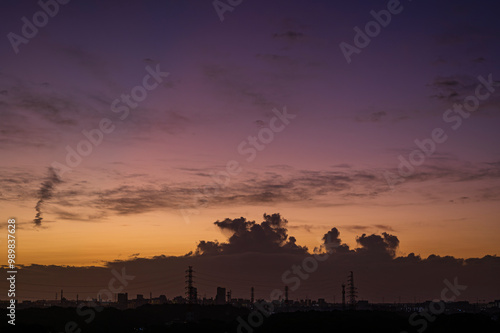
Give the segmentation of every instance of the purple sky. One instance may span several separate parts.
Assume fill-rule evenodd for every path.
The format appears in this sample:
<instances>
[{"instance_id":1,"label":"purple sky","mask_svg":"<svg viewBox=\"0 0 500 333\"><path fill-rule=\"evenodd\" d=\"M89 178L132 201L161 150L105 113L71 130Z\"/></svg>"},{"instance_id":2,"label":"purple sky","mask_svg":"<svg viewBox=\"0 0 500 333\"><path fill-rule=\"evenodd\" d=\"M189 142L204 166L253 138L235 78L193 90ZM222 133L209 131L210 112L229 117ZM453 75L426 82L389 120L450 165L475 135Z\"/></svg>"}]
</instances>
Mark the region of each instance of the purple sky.
<instances>
[{"instance_id":1,"label":"purple sky","mask_svg":"<svg viewBox=\"0 0 500 333\"><path fill-rule=\"evenodd\" d=\"M402 1L386 27L347 61L339 45L344 42L354 46L355 26L363 29L373 18L370 12L385 10L392 1L246 1L224 13L222 22L211 1L69 1L25 43L12 47L12 33L22 36L23 16L32 22L34 14L41 10L37 1L6 1L0 5L2 15L0 53L0 185L1 220L16 217L23 242L18 259L25 265L108 265L111 261L158 256L181 256L196 249L200 240L225 242L233 234L215 228L213 221L243 217L260 222L263 213L281 213L288 221L288 233L311 252L332 227L338 227L350 249L363 248L356 237L387 232L401 240L394 254L407 259L411 252L426 258L432 254L462 258L480 257L499 254L500 181L499 126L500 89L498 4L494 1ZM67 149L78 151L87 139L83 133L99 128L103 120L113 127L70 172L59 168L67 163ZM144 78L156 69L164 73L144 99L121 120L124 111L114 112L112 105L124 107L121 97L156 81ZM435 151L428 157L417 151L415 140L428 140L437 127L448 137L444 143L434 143ZM478 92L485 97L467 118L446 111L475 98ZM422 163L405 175L399 158L423 157ZM227 172L228 162L240 171L217 182L212 176ZM269 139L253 149L250 137ZM398 177L391 187L386 180L387 174ZM285 109L291 116L286 121L279 120ZM205 185L217 191L201 194ZM49 176L53 166L59 178ZM486 87L479 77L493 82ZM37 211L42 219L33 224ZM274 124L282 130L269 132ZM438 275L438 284L446 277Z\"/></svg>"}]
</instances>

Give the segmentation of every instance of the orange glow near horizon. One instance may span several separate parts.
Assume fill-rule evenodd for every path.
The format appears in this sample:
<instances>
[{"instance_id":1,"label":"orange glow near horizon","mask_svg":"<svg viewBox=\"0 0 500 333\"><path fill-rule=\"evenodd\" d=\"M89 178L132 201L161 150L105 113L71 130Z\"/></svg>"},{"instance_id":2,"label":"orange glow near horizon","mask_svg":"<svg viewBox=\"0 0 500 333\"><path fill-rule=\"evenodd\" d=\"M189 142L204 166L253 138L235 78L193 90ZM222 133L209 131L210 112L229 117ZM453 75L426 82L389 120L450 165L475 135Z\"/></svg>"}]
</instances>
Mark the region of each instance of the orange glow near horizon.
<instances>
[{"instance_id":1,"label":"orange glow near horizon","mask_svg":"<svg viewBox=\"0 0 500 333\"><path fill-rule=\"evenodd\" d=\"M206 209L198 215L190 216L190 222L186 223L180 214L169 214L151 213L132 216L115 216L101 222L92 222L70 221L47 223L46 227L38 229L31 224L18 223L18 264L89 266L103 266L105 262L117 260L129 260L134 256L147 258L160 255L173 256L181 256L195 250L199 240L226 242L227 238L211 223L226 217L233 218L242 216L250 220L261 221L262 209L241 207L240 214L235 213L238 209L232 209L230 215L222 209ZM288 234L297 238L297 243L308 247L310 251L319 246L323 235L334 226L340 231L340 238L352 248L357 248L355 239L362 234L380 234L384 232L398 236L400 240L398 255L406 255L412 252L424 258L431 254L443 256L450 255L458 258L481 257L488 255L498 255L500 249L496 238L500 231L500 227L491 215L480 212L498 209L494 204L488 205L484 204L477 207L474 224L468 219L460 220L446 214L443 206L435 205L433 209L422 210L418 207L388 209L380 206L319 208L305 210L295 207L279 207L278 211L288 220ZM274 213L269 207L263 212ZM457 216L462 216L458 205ZM308 215L314 211L318 215Z\"/></svg>"}]
</instances>

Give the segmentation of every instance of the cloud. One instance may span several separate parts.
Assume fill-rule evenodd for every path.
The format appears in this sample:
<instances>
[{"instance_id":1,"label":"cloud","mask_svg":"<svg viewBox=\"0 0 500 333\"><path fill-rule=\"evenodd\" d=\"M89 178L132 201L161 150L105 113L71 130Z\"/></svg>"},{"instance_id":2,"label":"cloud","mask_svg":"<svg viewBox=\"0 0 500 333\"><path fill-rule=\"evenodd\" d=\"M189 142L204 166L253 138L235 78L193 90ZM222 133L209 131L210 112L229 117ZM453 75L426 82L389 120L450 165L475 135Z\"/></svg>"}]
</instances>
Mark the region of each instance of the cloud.
<instances>
[{"instance_id":1,"label":"cloud","mask_svg":"<svg viewBox=\"0 0 500 333\"><path fill-rule=\"evenodd\" d=\"M387 117L387 112L383 111L380 111L376 112L372 112L370 115L366 116L356 116L355 119L356 121L361 122L378 122L382 120L386 115Z\"/></svg>"},{"instance_id":2,"label":"cloud","mask_svg":"<svg viewBox=\"0 0 500 333\"><path fill-rule=\"evenodd\" d=\"M51 46L52 49L57 51L59 55L61 55L68 60L75 64L82 69L85 74L89 74L101 82L106 86L117 92L121 91L123 88L115 80L111 78L110 69L117 64L112 61L106 60L100 56L75 45L66 45L53 43Z\"/></svg>"},{"instance_id":3,"label":"cloud","mask_svg":"<svg viewBox=\"0 0 500 333\"><path fill-rule=\"evenodd\" d=\"M385 230L390 231L396 231L393 228L387 225L375 224L374 227Z\"/></svg>"},{"instance_id":4,"label":"cloud","mask_svg":"<svg viewBox=\"0 0 500 333\"><path fill-rule=\"evenodd\" d=\"M225 187L221 187L215 183L211 177L211 168L186 168L178 169L187 174L193 181L189 183L167 183L163 181L149 179L142 183L153 183L149 185L124 185L111 189L102 190L89 195L92 199L88 205L104 210L109 210L121 214L136 214L156 210L202 209L206 207L224 207L242 205L253 205L270 204L286 202L309 202L314 198L320 199L328 195L344 193L349 190L355 190L373 197L387 190L382 178L378 175L363 171L358 171L349 169L345 171L321 171L299 170L284 166L281 173L270 171L257 174L251 173L238 179Z\"/></svg>"},{"instance_id":5,"label":"cloud","mask_svg":"<svg viewBox=\"0 0 500 333\"><path fill-rule=\"evenodd\" d=\"M265 82L258 78L256 80L254 72L249 72L240 66L236 65L232 66L226 63L222 65L211 63L202 65L201 70L208 81L217 89L218 93L226 98L237 101L240 104L242 99L250 104L259 108L259 110L263 109L270 110L277 105L283 104L277 103L270 97L274 94L273 88L269 88L269 82Z\"/></svg>"},{"instance_id":6,"label":"cloud","mask_svg":"<svg viewBox=\"0 0 500 333\"><path fill-rule=\"evenodd\" d=\"M184 132L188 126L192 124L192 119L175 111L165 111L162 115L158 115L161 121L156 120L151 122L151 126L153 130L157 130L171 134L178 134Z\"/></svg>"},{"instance_id":7,"label":"cloud","mask_svg":"<svg viewBox=\"0 0 500 333\"><path fill-rule=\"evenodd\" d=\"M274 54L258 54L257 53L256 58L263 60L273 65L279 64L291 66L295 66L298 64L297 61L292 60L289 56L285 56Z\"/></svg>"},{"instance_id":8,"label":"cloud","mask_svg":"<svg viewBox=\"0 0 500 333\"><path fill-rule=\"evenodd\" d=\"M128 184L102 189L97 186L83 182L71 183L69 178L60 190L61 194L53 202L61 208L52 211L59 219L78 220L98 219L111 214L125 215L140 214L155 211L169 211L182 215L181 209L193 210L190 214L200 214L204 208L255 206L272 206L278 204L300 204L309 207L327 207L366 204L367 199L374 205L385 205L384 198L391 194L381 170L375 169L360 170L342 165L330 170L319 171L311 170L298 170L288 166L242 175L224 187L219 186L211 177L211 172L220 170L216 167L208 168L189 168L175 169L190 181L180 182L145 174L129 173L106 170L108 176L114 179L117 183L124 182ZM401 184L401 188L421 183L437 182L441 184L438 191L423 189L417 193L426 200L430 200L427 194L433 194L433 201L440 200L447 202L466 196L468 202L491 201L500 197L500 193L490 182L500 179L500 162L474 163L463 162L454 157L437 153ZM18 201L32 198L35 193L32 189L36 179L27 173L13 172L9 169L0 176L1 191L0 200ZM346 230L359 231L394 231L383 226L365 225L356 230L356 225L345 226ZM446 187L451 185L467 186L467 190L456 197L451 197L443 192ZM397 169L388 170L397 174ZM291 225L292 230L300 227ZM311 228L302 226L305 231Z\"/></svg>"},{"instance_id":9,"label":"cloud","mask_svg":"<svg viewBox=\"0 0 500 333\"><path fill-rule=\"evenodd\" d=\"M433 82L427 85L436 92L429 97L445 102L448 109L452 107L454 103L463 104L465 98L475 94L475 89L480 83L476 77L468 75L452 75L448 76L439 76L435 78ZM481 102L479 110L475 112L475 116L481 116L498 117L498 106L500 106L500 96L497 94L492 94L489 98ZM500 81L496 80L494 76L493 81L493 86L500 86ZM482 74L483 77L487 75L487 72Z\"/></svg>"},{"instance_id":10,"label":"cloud","mask_svg":"<svg viewBox=\"0 0 500 333\"><path fill-rule=\"evenodd\" d=\"M375 224L371 225L341 225L342 229L347 230L353 232L360 231L375 230L379 229L392 232L395 231L391 226L379 224Z\"/></svg>"},{"instance_id":11,"label":"cloud","mask_svg":"<svg viewBox=\"0 0 500 333\"><path fill-rule=\"evenodd\" d=\"M382 236L373 234L368 236L366 234L362 234L361 236L356 238L357 243L362 247L356 250L360 253L366 253L387 254L391 257L395 257L396 251L399 245L399 241L397 237L384 232Z\"/></svg>"},{"instance_id":12,"label":"cloud","mask_svg":"<svg viewBox=\"0 0 500 333\"><path fill-rule=\"evenodd\" d=\"M370 228L369 226L365 225L345 225L347 226L342 226L343 229L351 231L364 231Z\"/></svg>"},{"instance_id":13,"label":"cloud","mask_svg":"<svg viewBox=\"0 0 500 333\"><path fill-rule=\"evenodd\" d=\"M48 171L48 176L42 184L39 190L39 199L35 207L37 212L35 217L33 221L36 227L40 227L43 219L42 216L42 208L46 200L48 200L52 197L54 188L57 184L61 183L61 179L58 176L53 168L49 166Z\"/></svg>"},{"instance_id":14,"label":"cloud","mask_svg":"<svg viewBox=\"0 0 500 333\"><path fill-rule=\"evenodd\" d=\"M472 62L477 63L482 63L486 62L486 59L483 57L478 57L474 59L473 58Z\"/></svg>"},{"instance_id":15,"label":"cloud","mask_svg":"<svg viewBox=\"0 0 500 333\"><path fill-rule=\"evenodd\" d=\"M279 39L283 39L287 40L294 41L298 40L304 37L304 34L300 32L294 31L287 31L283 33L276 33L272 36L275 38Z\"/></svg>"},{"instance_id":16,"label":"cloud","mask_svg":"<svg viewBox=\"0 0 500 333\"><path fill-rule=\"evenodd\" d=\"M112 189L103 191L96 193L97 197L93 199L93 205L101 209L113 211L122 215L143 213L162 208L165 209L176 209L184 201L188 199L191 193L187 190L172 188L166 185L154 186L137 186L125 185Z\"/></svg>"},{"instance_id":17,"label":"cloud","mask_svg":"<svg viewBox=\"0 0 500 333\"><path fill-rule=\"evenodd\" d=\"M426 161L426 163L415 169L415 173L405 178L405 180L401 185L412 183L434 182L435 186L437 181L441 181L440 185L446 186L453 184L467 183L467 192L474 191L476 197L485 188L489 188L489 182L500 180L500 165L496 162L487 162L473 163L460 160L452 155L436 153ZM403 157L407 157L411 150L399 151ZM399 173L397 169L389 170L395 174ZM468 197L475 197L471 193Z\"/></svg>"},{"instance_id":18,"label":"cloud","mask_svg":"<svg viewBox=\"0 0 500 333\"><path fill-rule=\"evenodd\" d=\"M494 31L482 26L475 26L465 23L457 23L452 24L448 27L447 31L441 32L435 36L435 41L441 46L452 46L456 49L459 47L468 48L472 45L484 50L484 46L499 39L498 36Z\"/></svg>"},{"instance_id":19,"label":"cloud","mask_svg":"<svg viewBox=\"0 0 500 333\"><path fill-rule=\"evenodd\" d=\"M322 238L323 242L319 248L319 252L346 253L350 251L348 244L342 244L340 237L340 233L337 228L333 227L331 230L324 234Z\"/></svg>"},{"instance_id":20,"label":"cloud","mask_svg":"<svg viewBox=\"0 0 500 333\"><path fill-rule=\"evenodd\" d=\"M2 118L7 117L12 117L16 114L29 118L33 118L40 119L52 124L71 127L77 124L77 119L83 114L87 114L92 110L88 110L88 105L82 106L82 102L69 93L62 93L46 83L38 84L27 82L12 78L8 81L3 78L0 82L0 87L5 87L5 93L1 95L0 105L2 108ZM81 112L85 109L85 113Z\"/></svg>"},{"instance_id":21,"label":"cloud","mask_svg":"<svg viewBox=\"0 0 500 333\"><path fill-rule=\"evenodd\" d=\"M78 128L94 126L103 117L102 112L109 109L110 101L77 91L65 91L61 88L52 86L46 83L36 84L12 78L8 82L0 76L0 89L5 87L6 94L0 94L0 141L2 149L23 147L50 148L58 146L62 140L78 135Z\"/></svg>"},{"instance_id":22,"label":"cloud","mask_svg":"<svg viewBox=\"0 0 500 333\"><path fill-rule=\"evenodd\" d=\"M247 221L244 217L233 219L226 218L224 221L217 221L213 223L223 232L231 234L227 243L210 242L202 241L198 244L196 255L230 254L250 252L279 253L288 253L307 254L307 247L297 246L295 236L288 237L287 230L287 225L288 221L280 216L280 214L263 214L263 222Z\"/></svg>"},{"instance_id":23,"label":"cloud","mask_svg":"<svg viewBox=\"0 0 500 333\"><path fill-rule=\"evenodd\" d=\"M464 75L454 75L452 76L441 76L435 77L432 83L428 84L428 86L433 88L436 92L435 94L431 95L431 97L439 100L443 100L449 103L462 103L464 98L474 93L474 90L478 83L477 79L475 77Z\"/></svg>"},{"instance_id":24,"label":"cloud","mask_svg":"<svg viewBox=\"0 0 500 333\"><path fill-rule=\"evenodd\" d=\"M9 147L35 147L37 148L49 146L53 146L60 134L54 131L54 127L58 127L58 132L73 131L74 126L77 122L76 117L78 110L75 103L72 99L59 94L47 91L47 89L38 86L8 85L8 94L0 97L0 138L1 148L5 149Z\"/></svg>"},{"instance_id":25,"label":"cloud","mask_svg":"<svg viewBox=\"0 0 500 333\"><path fill-rule=\"evenodd\" d=\"M304 230L309 233L314 229L321 227L313 224L301 224L299 225L291 225L287 227L290 229L300 229Z\"/></svg>"},{"instance_id":26,"label":"cloud","mask_svg":"<svg viewBox=\"0 0 500 333\"><path fill-rule=\"evenodd\" d=\"M331 166L334 168L344 168L348 169L352 168L352 165L345 163L340 163L342 164L338 164Z\"/></svg>"},{"instance_id":27,"label":"cloud","mask_svg":"<svg viewBox=\"0 0 500 333\"><path fill-rule=\"evenodd\" d=\"M38 180L32 173L17 167L12 167L8 168L0 168L0 200L20 202L24 200L31 199L33 195L33 188Z\"/></svg>"},{"instance_id":28,"label":"cloud","mask_svg":"<svg viewBox=\"0 0 500 333\"><path fill-rule=\"evenodd\" d=\"M76 209L75 211L68 211L61 209L56 208L50 212L59 220L82 221L88 222L91 221L101 221L105 219L107 215L105 212L99 211L92 211L92 213L89 212L88 209L84 210L80 209ZM61 204L61 201L59 201L58 204Z\"/></svg>"}]
</instances>

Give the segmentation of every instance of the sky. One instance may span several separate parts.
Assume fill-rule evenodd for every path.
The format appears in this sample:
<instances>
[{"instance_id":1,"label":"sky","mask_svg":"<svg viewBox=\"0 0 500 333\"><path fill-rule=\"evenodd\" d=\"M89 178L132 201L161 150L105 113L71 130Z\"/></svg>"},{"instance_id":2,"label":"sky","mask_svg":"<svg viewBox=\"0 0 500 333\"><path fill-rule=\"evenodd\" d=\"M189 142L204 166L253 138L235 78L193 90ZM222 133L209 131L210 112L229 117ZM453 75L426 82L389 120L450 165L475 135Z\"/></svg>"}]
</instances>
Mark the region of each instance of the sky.
<instances>
[{"instance_id":1,"label":"sky","mask_svg":"<svg viewBox=\"0 0 500 333\"><path fill-rule=\"evenodd\" d=\"M17 263L26 269L25 298L45 297L40 276L51 276L54 285L76 286L82 269L107 281L110 270L120 264L138 272L161 265L161 271L181 277L189 262L218 278L234 274L233 281L245 281L241 274L221 267L239 267L245 261L247 269L276 281L285 268L322 249L325 234L336 228L347 250L328 259L338 285L352 267L369 275L368 257L392 270L404 272L393 281L416 281L396 293L432 298L454 271L479 288L463 297L500 297L494 278L500 273L500 204L499 106L500 88L498 4L494 1L304 1L104 1L5 1L1 3L0 82L0 232L7 233L7 219L17 219ZM265 233L253 225L221 227L222 221L250 221L261 227L266 214L278 214L280 222ZM424 266L435 279L428 285L412 278ZM364 298L381 299L384 289L378 295L367 281ZM221 265L215 274L210 266L214 261ZM308 290L299 288L296 295L306 295ZM5 263L8 254L3 250L0 256Z\"/></svg>"}]
</instances>

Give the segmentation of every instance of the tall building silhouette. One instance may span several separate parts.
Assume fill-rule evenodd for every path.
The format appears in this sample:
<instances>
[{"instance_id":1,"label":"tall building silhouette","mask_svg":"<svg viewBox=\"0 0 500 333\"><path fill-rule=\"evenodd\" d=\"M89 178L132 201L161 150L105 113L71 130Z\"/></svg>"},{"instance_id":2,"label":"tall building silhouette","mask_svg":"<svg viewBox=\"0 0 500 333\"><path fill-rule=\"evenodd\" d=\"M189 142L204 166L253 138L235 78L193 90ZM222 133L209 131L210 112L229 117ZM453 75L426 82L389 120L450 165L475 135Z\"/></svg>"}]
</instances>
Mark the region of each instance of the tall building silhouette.
<instances>
[{"instance_id":1,"label":"tall building silhouette","mask_svg":"<svg viewBox=\"0 0 500 333\"><path fill-rule=\"evenodd\" d=\"M217 287L217 292L215 300L215 302L217 305L221 305L226 303L226 289L221 287Z\"/></svg>"},{"instance_id":2,"label":"tall building silhouette","mask_svg":"<svg viewBox=\"0 0 500 333\"><path fill-rule=\"evenodd\" d=\"M118 305L119 308L126 309L128 304L128 293L118 293L117 297Z\"/></svg>"}]
</instances>

